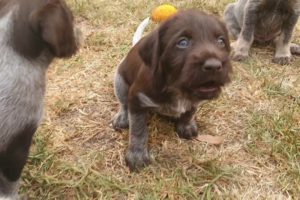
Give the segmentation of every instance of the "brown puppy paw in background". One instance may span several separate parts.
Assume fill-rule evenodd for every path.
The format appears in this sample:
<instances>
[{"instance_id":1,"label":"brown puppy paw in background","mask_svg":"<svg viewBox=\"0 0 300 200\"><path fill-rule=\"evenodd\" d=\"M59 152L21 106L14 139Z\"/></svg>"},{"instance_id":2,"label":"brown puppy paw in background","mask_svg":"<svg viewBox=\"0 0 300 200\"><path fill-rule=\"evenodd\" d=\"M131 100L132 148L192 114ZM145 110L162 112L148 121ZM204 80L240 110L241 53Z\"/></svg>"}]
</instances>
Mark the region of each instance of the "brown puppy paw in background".
<instances>
[{"instance_id":1,"label":"brown puppy paw in background","mask_svg":"<svg viewBox=\"0 0 300 200\"><path fill-rule=\"evenodd\" d=\"M300 0L239 0L235 3L229 4L226 9L224 15L225 22L232 37L238 40L233 44L234 52L233 59L239 61L246 59L249 55L249 50L253 42L253 41L264 42L274 42L276 50L273 62L283 65L290 63L292 54L296 54L300 55L300 46L291 43L292 35L300 13Z\"/></svg>"},{"instance_id":2,"label":"brown puppy paw in background","mask_svg":"<svg viewBox=\"0 0 300 200\"><path fill-rule=\"evenodd\" d=\"M19 199L18 192L18 184L23 168L26 163L33 135L38 127L42 117L45 89L47 68L55 57L63 58L72 56L78 49L77 31L74 31L73 22L73 17L71 12L63 0L1 0L0 3L0 108L0 199L13 200Z\"/></svg>"},{"instance_id":3,"label":"brown puppy paw in background","mask_svg":"<svg viewBox=\"0 0 300 200\"><path fill-rule=\"evenodd\" d=\"M225 25L215 17L195 10L187 10L180 12L163 23L156 29L136 44L121 63L118 68L115 79L115 93L120 103L120 110L113 120L113 126L117 129L129 127L130 131L129 147L126 152L125 160L131 171L135 171L149 164L150 158L147 146L148 138L148 134L146 120L146 115L148 111L153 111L174 118L176 122L176 130L180 138L190 139L197 136L198 132L197 125L194 119L194 114L200 101L213 99L218 97L223 86L230 81L231 64L229 59L230 49L228 34Z\"/></svg>"}]
</instances>

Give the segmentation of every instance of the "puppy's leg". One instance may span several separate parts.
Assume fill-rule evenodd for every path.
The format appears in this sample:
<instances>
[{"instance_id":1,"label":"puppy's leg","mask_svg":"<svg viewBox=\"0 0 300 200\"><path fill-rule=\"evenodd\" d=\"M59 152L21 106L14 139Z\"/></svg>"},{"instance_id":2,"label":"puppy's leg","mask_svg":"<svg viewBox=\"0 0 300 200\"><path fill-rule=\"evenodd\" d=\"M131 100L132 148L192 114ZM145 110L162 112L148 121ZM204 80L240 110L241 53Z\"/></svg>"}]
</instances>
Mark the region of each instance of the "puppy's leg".
<instances>
[{"instance_id":1,"label":"puppy's leg","mask_svg":"<svg viewBox=\"0 0 300 200\"><path fill-rule=\"evenodd\" d=\"M0 200L2 196L2 198L12 200L18 199L18 181L21 175L23 168L26 163L33 134L35 133L37 125L33 124L31 125L27 125L22 131L18 132L15 136L10 142L8 146L0 152Z\"/></svg>"},{"instance_id":2,"label":"puppy's leg","mask_svg":"<svg viewBox=\"0 0 300 200\"><path fill-rule=\"evenodd\" d=\"M245 59L249 56L249 50L253 42L254 38L254 32L255 26L257 19L257 15L258 7L260 3L260 0L248 0L246 5L244 9L245 13L244 13L242 29L237 41L233 44L234 52L233 59L237 61L241 61Z\"/></svg>"},{"instance_id":3,"label":"puppy's leg","mask_svg":"<svg viewBox=\"0 0 300 200\"><path fill-rule=\"evenodd\" d=\"M120 103L120 107L118 112L115 116L112 123L113 123L113 127L116 129L121 129L128 128L129 124L128 119L128 91L129 87L128 85L120 74L117 71L115 78L115 94L118 99Z\"/></svg>"},{"instance_id":4,"label":"puppy's leg","mask_svg":"<svg viewBox=\"0 0 300 200\"><path fill-rule=\"evenodd\" d=\"M19 185L19 181L9 181L4 175L0 173L0 199L7 200L19 200L18 191Z\"/></svg>"},{"instance_id":5,"label":"puppy's leg","mask_svg":"<svg viewBox=\"0 0 300 200\"><path fill-rule=\"evenodd\" d=\"M224 20L225 22L230 35L233 39L237 39L239 35L241 30L237 20L235 16L234 9L236 4L235 3L232 3L228 4L225 10L224 15Z\"/></svg>"},{"instance_id":6,"label":"puppy's leg","mask_svg":"<svg viewBox=\"0 0 300 200\"><path fill-rule=\"evenodd\" d=\"M176 129L177 133L180 138L188 139L192 139L192 138L197 136L198 134L198 128L196 123L194 119L194 115L196 111L196 108L193 108L189 111L188 111L185 113L177 120L176 125Z\"/></svg>"},{"instance_id":7,"label":"puppy's leg","mask_svg":"<svg viewBox=\"0 0 300 200\"><path fill-rule=\"evenodd\" d=\"M281 65L285 65L289 63L290 63L291 59L291 53L290 42L286 43L285 41L284 43L284 34L282 34L276 38L275 41L276 51L274 59L273 57L273 62Z\"/></svg>"},{"instance_id":8,"label":"puppy's leg","mask_svg":"<svg viewBox=\"0 0 300 200\"><path fill-rule=\"evenodd\" d=\"M147 145L148 141L148 134L146 120L146 112L143 110L136 111L130 110L129 113L130 132L129 141L129 146L126 153L125 158L126 165L129 167L130 171L137 171L142 168L150 164L150 158Z\"/></svg>"},{"instance_id":9,"label":"puppy's leg","mask_svg":"<svg viewBox=\"0 0 300 200\"><path fill-rule=\"evenodd\" d=\"M291 53L291 54L300 55L300 46L294 43L291 43L290 47Z\"/></svg>"},{"instance_id":10,"label":"puppy's leg","mask_svg":"<svg viewBox=\"0 0 300 200\"><path fill-rule=\"evenodd\" d=\"M297 48L296 49L294 45L292 47L295 49L291 49L291 40L294 29L300 15L294 14L284 23L282 32L280 36L279 36L275 39L276 51L275 56L273 60L273 62L283 65L288 64L291 60L291 50L293 50L293 52L296 52Z\"/></svg>"}]
</instances>

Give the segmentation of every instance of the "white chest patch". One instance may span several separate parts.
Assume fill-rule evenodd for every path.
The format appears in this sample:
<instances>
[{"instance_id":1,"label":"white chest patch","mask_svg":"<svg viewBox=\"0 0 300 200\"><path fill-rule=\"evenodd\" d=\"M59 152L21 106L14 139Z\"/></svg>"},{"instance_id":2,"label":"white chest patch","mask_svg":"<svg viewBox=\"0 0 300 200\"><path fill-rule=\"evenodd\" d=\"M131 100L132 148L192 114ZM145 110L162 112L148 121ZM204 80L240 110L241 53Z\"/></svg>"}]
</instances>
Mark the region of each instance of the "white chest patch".
<instances>
[{"instance_id":1,"label":"white chest patch","mask_svg":"<svg viewBox=\"0 0 300 200\"><path fill-rule=\"evenodd\" d=\"M176 100L170 104L164 104L159 107L156 111L161 114L172 117L176 117L177 118L181 116L183 114L188 111L192 108L192 104L189 100L185 99L179 99L177 100Z\"/></svg>"},{"instance_id":2,"label":"white chest patch","mask_svg":"<svg viewBox=\"0 0 300 200\"><path fill-rule=\"evenodd\" d=\"M154 101L144 94L143 93L139 93L138 95L141 103L142 105L140 106L145 107L146 107L151 109L158 113L166 116L178 118L179 117L184 113L188 111L192 108L194 104L189 100L185 98L179 98L181 97L174 99L175 100L168 104L158 104L154 102Z\"/></svg>"}]
</instances>

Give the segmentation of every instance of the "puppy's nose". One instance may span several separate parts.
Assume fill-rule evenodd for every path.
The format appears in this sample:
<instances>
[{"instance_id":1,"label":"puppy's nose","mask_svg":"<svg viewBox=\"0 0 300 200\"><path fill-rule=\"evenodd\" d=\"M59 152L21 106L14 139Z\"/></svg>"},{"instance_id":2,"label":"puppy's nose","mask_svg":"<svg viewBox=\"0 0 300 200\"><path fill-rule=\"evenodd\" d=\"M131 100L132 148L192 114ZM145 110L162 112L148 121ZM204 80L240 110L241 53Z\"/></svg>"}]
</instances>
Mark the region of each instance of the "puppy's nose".
<instances>
[{"instance_id":1,"label":"puppy's nose","mask_svg":"<svg viewBox=\"0 0 300 200\"><path fill-rule=\"evenodd\" d=\"M203 71L207 72L220 71L221 71L222 67L222 65L221 61L218 61L220 60L213 58L209 58L211 59L207 59L203 65Z\"/></svg>"}]
</instances>

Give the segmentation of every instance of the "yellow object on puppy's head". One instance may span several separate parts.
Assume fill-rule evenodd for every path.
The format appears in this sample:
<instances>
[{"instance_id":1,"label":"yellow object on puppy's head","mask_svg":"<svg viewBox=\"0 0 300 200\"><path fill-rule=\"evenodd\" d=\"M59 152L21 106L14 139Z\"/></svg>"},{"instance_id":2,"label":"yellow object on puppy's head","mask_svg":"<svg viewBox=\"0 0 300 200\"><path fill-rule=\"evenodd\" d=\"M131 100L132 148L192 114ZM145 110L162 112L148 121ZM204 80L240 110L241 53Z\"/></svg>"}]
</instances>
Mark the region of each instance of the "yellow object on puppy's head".
<instances>
[{"instance_id":1,"label":"yellow object on puppy's head","mask_svg":"<svg viewBox=\"0 0 300 200\"><path fill-rule=\"evenodd\" d=\"M162 5L157 7L152 11L152 13L151 17L152 21L159 23L165 20L176 13L177 11L177 9L171 5L165 4Z\"/></svg>"}]
</instances>

